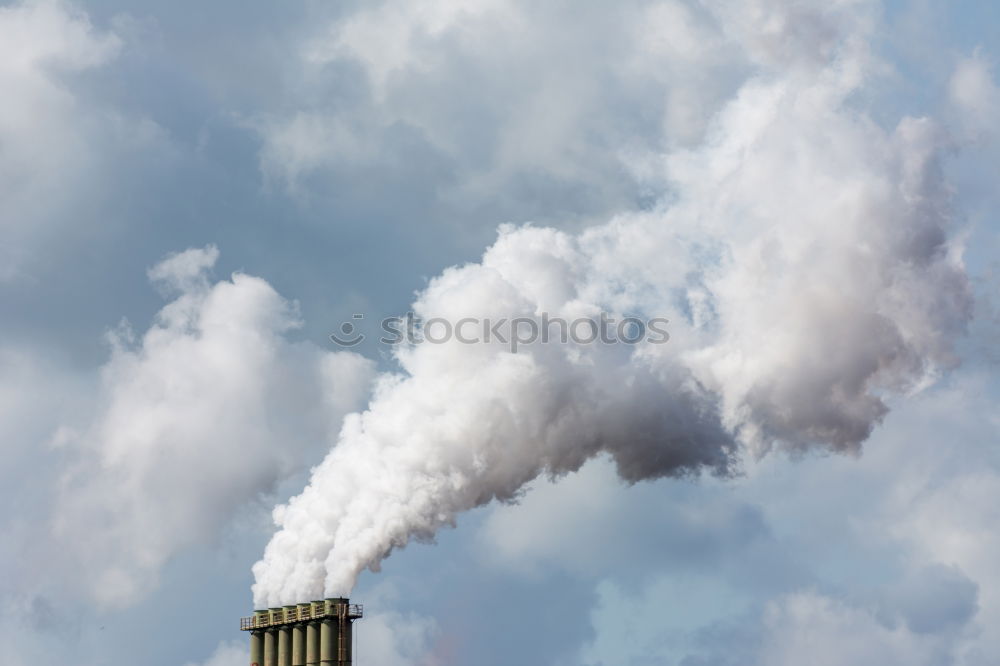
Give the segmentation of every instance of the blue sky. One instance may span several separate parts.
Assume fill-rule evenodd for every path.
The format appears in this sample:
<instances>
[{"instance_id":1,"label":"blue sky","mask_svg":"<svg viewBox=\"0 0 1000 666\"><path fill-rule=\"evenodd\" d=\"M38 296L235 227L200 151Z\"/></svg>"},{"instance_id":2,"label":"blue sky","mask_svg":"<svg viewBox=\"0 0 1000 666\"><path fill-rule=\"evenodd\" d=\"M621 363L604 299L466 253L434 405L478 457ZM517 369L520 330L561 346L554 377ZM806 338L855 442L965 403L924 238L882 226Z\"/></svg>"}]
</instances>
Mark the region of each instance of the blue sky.
<instances>
[{"instance_id":1,"label":"blue sky","mask_svg":"<svg viewBox=\"0 0 1000 666\"><path fill-rule=\"evenodd\" d=\"M316 539L370 564L385 545L408 544L359 577L351 598L366 604L355 662L366 666L522 663L527 665L990 664L1000 661L1000 536L1000 428L998 401L997 217L1000 9L988 2L646 0L578 2L180 3L42 1L0 3L0 496L5 504L0 547L0 628L9 662L226 666L248 662L237 619L253 610L253 567L276 531L271 512L310 485L316 491L285 513L368 527L378 535L366 551L350 535ZM675 338L657 351L530 349L520 355L445 346L398 353L369 339L348 353L327 338L356 312L373 333L380 318L405 312L415 303L421 312L490 317L557 302L561 312L628 311L669 316ZM553 433L548 399L563 392L579 421ZM730 475L713 475L710 462L732 451ZM489 420L498 399L517 418ZM348 512L344 487L363 500ZM325 518L315 497L337 506Z\"/></svg>"}]
</instances>

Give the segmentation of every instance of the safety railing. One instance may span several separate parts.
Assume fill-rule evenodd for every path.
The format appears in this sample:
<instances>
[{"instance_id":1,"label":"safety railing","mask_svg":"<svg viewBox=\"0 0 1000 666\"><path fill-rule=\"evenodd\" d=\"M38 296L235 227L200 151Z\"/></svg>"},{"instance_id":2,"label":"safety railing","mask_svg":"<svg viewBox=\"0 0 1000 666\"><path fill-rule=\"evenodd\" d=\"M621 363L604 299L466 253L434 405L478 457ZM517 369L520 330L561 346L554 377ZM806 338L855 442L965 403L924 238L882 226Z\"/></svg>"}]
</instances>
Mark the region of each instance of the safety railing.
<instances>
[{"instance_id":1,"label":"safety railing","mask_svg":"<svg viewBox=\"0 0 1000 666\"><path fill-rule=\"evenodd\" d=\"M363 604L325 604L317 607L288 609L277 611L271 611L247 617L241 617L240 622L240 630L249 631L294 623L326 618L342 618L353 620L363 618Z\"/></svg>"}]
</instances>

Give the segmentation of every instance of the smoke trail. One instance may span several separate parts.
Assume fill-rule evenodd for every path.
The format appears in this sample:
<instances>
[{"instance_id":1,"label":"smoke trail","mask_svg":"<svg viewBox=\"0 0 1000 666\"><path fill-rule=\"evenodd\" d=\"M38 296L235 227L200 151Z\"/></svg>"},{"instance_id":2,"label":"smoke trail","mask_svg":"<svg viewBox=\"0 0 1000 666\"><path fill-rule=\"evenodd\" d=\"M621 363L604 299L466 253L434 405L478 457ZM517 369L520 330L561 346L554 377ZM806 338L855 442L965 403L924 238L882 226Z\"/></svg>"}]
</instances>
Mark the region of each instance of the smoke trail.
<instances>
[{"instance_id":1,"label":"smoke trail","mask_svg":"<svg viewBox=\"0 0 1000 666\"><path fill-rule=\"evenodd\" d=\"M511 497L539 474L564 475L602 451L612 456L626 481L702 472L731 473L743 451L759 455L773 446L855 451L887 412L886 395L917 390L956 362L950 342L963 331L970 314L970 297L959 249L950 240L950 195L937 166L944 136L929 120L907 118L887 132L846 101L862 87L869 62L862 23L841 23L822 13L779 15L776 4L763 1L735 5L713 3L726 30L737 35L760 70L719 113L703 146L665 157L674 197L653 211L624 215L577 235L546 228L505 227L479 263L448 269L432 282L413 306L420 316L499 318L548 314L569 319L605 312L669 317L671 340L667 345L535 345L513 355L504 344L419 345L398 351L401 374L383 376L368 410L348 418L337 443L301 494L274 511L278 530L255 568L254 603L264 607L349 592L359 574L413 539L427 539L466 509ZM790 62L780 73L771 64Z\"/></svg>"}]
</instances>

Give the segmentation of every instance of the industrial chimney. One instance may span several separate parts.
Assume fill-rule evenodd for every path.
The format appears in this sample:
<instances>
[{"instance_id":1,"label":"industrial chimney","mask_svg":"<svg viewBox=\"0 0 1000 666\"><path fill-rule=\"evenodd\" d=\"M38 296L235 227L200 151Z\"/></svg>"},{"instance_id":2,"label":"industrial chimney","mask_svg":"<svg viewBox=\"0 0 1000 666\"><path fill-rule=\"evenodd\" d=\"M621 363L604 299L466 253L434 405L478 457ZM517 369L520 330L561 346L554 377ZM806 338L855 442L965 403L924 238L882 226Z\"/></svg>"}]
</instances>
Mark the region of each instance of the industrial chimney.
<instances>
[{"instance_id":1,"label":"industrial chimney","mask_svg":"<svg viewBox=\"0 0 1000 666\"><path fill-rule=\"evenodd\" d=\"M240 629L250 632L250 666L348 666L352 665L353 641L352 621L363 617L363 606L356 604L350 604L348 598L331 598L323 600L263 610L256 610L252 616L241 618Z\"/></svg>"}]
</instances>

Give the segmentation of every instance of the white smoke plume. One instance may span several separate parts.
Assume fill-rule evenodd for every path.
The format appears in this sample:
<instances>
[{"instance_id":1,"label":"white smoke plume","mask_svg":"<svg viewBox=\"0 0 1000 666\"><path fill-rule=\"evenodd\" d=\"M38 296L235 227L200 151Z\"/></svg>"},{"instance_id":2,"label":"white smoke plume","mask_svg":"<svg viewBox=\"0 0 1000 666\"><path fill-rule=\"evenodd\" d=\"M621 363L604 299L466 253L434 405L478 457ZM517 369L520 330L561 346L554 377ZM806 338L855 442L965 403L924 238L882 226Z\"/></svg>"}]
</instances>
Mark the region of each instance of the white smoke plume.
<instances>
[{"instance_id":1,"label":"white smoke plume","mask_svg":"<svg viewBox=\"0 0 1000 666\"><path fill-rule=\"evenodd\" d=\"M496 500L509 500L538 475L565 475L599 453L609 453L625 481L704 472L733 473L742 454L760 455L773 447L855 452L887 412L887 397L920 390L956 361L951 345L970 319L971 302L948 189L938 166L948 138L930 119L906 118L887 130L858 108L876 63L867 49L869 2L787 3L707 2L723 36L744 50L752 75L713 120L702 146L669 154L663 161L672 193L652 211L626 214L578 234L531 226L505 227L479 263L448 269L430 283L413 306L422 318L580 317L608 313L670 318L670 340L667 345L537 344L512 353L505 344L422 344L397 351L401 373L382 375L367 411L347 417L339 439L302 493L274 511L278 530L255 568L254 601L260 608L350 592L358 575L413 539L429 539L460 512Z\"/></svg>"}]
</instances>

